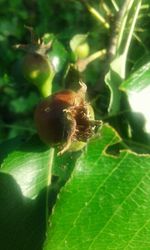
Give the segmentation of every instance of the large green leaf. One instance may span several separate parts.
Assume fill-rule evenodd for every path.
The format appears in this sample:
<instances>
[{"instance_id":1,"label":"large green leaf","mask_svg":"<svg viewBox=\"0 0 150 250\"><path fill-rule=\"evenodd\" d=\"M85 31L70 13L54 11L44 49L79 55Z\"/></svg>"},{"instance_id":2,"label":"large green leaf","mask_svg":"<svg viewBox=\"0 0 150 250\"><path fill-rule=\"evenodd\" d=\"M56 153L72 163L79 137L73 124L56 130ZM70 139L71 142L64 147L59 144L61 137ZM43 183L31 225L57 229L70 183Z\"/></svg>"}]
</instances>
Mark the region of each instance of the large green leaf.
<instances>
[{"instance_id":1,"label":"large green leaf","mask_svg":"<svg viewBox=\"0 0 150 250\"><path fill-rule=\"evenodd\" d=\"M1 168L1 172L6 173L12 175L20 187L23 194L25 196L29 198L35 198L43 188L47 186L48 176L48 172L49 164L51 157L51 153L50 149L41 143L39 139L35 137L21 147L17 150L9 154L2 164Z\"/></svg>"},{"instance_id":2,"label":"large green leaf","mask_svg":"<svg viewBox=\"0 0 150 250\"><path fill-rule=\"evenodd\" d=\"M107 147L121 140L116 133L108 126L104 126L101 132L101 136L97 136L90 141L86 149L80 157L77 162L71 178L62 190L57 200L56 205L51 218L44 250L49 250L80 249L84 250L115 249L140 249L145 250L150 249L149 237L150 233L150 174L150 157L147 155L138 155L126 150L120 152L119 156L110 155L106 151Z\"/></svg>"},{"instance_id":3,"label":"large green leaf","mask_svg":"<svg viewBox=\"0 0 150 250\"><path fill-rule=\"evenodd\" d=\"M41 249L42 244L45 236L46 218L46 196L48 181L48 169L50 160L52 156L52 151L46 146L41 143L39 139L36 136L31 138L31 140L25 141L12 139L12 142L1 144L1 150L2 154L5 158L1 166L0 173L0 199L1 203L0 208L0 236L1 248L5 250L18 249L30 250L37 249ZM2 149L7 145L7 151ZM13 143L14 149L12 146Z\"/></svg>"},{"instance_id":4,"label":"large green leaf","mask_svg":"<svg viewBox=\"0 0 150 250\"><path fill-rule=\"evenodd\" d=\"M1 249L6 250L19 250L23 249L26 250L41 249L42 245L45 235L46 218L45 199L46 196L44 190L40 194L36 199L32 200L23 196L20 187L15 180L12 175L0 172L0 241Z\"/></svg>"},{"instance_id":5,"label":"large green leaf","mask_svg":"<svg viewBox=\"0 0 150 250\"><path fill-rule=\"evenodd\" d=\"M56 194L59 190L61 185L68 179L74 165L74 163L78 154L65 154L64 156L58 157L54 154L54 150L46 146L34 135L29 141L24 141L19 138L10 140L7 143L1 144L1 151L2 155L1 160L4 159L0 170L0 199L1 203L0 208L0 239L1 249L6 250L13 250L11 249L20 250L22 249L27 250L41 250L45 235L46 230L48 206L48 192L52 169L53 165L53 174L57 176L58 183L50 188L50 195L49 200L51 201L49 208L51 209L55 201ZM13 149L13 144L14 146L14 152Z\"/></svg>"},{"instance_id":6,"label":"large green leaf","mask_svg":"<svg viewBox=\"0 0 150 250\"><path fill-rule=\"evenodd\" d=\"M63 67L64 67L67 62L68 58L68 54L63 45L61 42L59 42L55 35L50 33L46 33L43 38L43 41L44 39L45 43L52 42L52 47L48 53L48 57L49 57L52 64L54 68L55 72L57 72L61 71Z\"/></svg>"},{"instance_id":7,"label":"large green leaf","mask_svg":"<svg viewBox=\"0 0 150 250\"><path fill-rule=\"evenodd\" d=\"M21 144L25 143L26 139L25 136L17 136L17 137L10 139L7 140L0 144L1 151L0 154L0 165L3 161L3 159L5 159L8 155L11 152L15 150L21 146L19 145L23 145Z\"/></svg>"}]
</instances>

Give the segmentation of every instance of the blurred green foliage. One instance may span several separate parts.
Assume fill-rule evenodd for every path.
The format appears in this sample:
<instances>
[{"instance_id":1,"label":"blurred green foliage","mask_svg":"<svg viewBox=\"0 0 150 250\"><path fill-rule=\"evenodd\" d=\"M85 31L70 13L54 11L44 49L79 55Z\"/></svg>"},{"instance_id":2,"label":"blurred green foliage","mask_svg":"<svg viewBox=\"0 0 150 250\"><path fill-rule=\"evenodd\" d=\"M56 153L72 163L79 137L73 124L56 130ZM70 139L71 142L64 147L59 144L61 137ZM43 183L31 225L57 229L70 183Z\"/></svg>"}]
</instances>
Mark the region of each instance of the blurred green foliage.
<instances>
[{"instance_id":1,"label":"blurred green foliage","mask_svg":"<svg viewBox=\"0 0 150 250\"><path fill-rule=\"evenodd\" d=\"M65 50L71 53L69 46L69 42L73 35L80 33L89 33L90 31L89 41L92 51L103 48L106 42L108 35L103 28L99 30L98 35L95 31L97 30L97 25L95 25L95 19L93 19L85 9L82 4L78 1L39 0L39 1L16 0L12 1L1 0L0 3L0 56L1 60L0 71L0 97L1 95L0 104L0 141L14 137L19 134L25 133L29 135L34 132L33 112L36 105L39 101L39 95L36 89L28 84L21 73L21 69L20 62L24 52L17 51L13 49L13 45L20 43L25 44L30 43L30 33L23 27L26 25L33 27L38 37L42 37L46 33L53 33L59 41L55 43L51 56L62 53L62 47L64 51L62 55L65 64L65 55L64 57ZM99 76L94 73L100 70L97 61L91 69L92 74L87 74L91 85ZM57 76L57 83L62 76L61 71ZM54 90L60 88L60 84L59 86L54 86Z\"/></svg>"},{"instance_id":2,"label":"blurred green foliage","mask_svg":"<svg viewBox=\"0 0 150 250\"><path fill-rule=\"evenodd\" d=\"M33 119L33 113L36 105L40 99L39 93L35 87L30 85L24 78L21 71L21 59L24 54L22 51L17 51L12 47L16 44L25 44L30 43L30 32L24 27L25 25L33 27L37 37L43 37L46 33L51 34L54 38L55 42L49 54L51 61L55 55L59 55L61 62L56 73L54 81L53 91L63 88L63 78L67 68L68 62L72 62L72 53L69 44L73 36L77 34L88 34L87 40L89 44L91 54L102 49L107 49L110 43L110 39L113 32L113 25L116 15L116 10L111 1L89 1L85 1L101 13L110 26L109 30L105 29L87 9L84 1L74 0L41 0L37 1L33 0L16 0L12 1L0 0L0 56L1 60L0 69L0 134L0 141L14 137L21 134L32 135L35 131ZM107 111L110 95L108 90L104 84L104 77L108 64L107 57L102 60L96 60L89 64L84 72L82 72L82 77L88 86L88 94L97 112L97 117L107 116ZM149 3L145 0L139 16L132 41L132 45L129 54L127 68L127 76L131 71L149 60L150 49L149 40ZM122 1L117 0L118 9L122 5ZM103 4L107 5L108 9L106 10Z\"/></svg>"}]
</instances>

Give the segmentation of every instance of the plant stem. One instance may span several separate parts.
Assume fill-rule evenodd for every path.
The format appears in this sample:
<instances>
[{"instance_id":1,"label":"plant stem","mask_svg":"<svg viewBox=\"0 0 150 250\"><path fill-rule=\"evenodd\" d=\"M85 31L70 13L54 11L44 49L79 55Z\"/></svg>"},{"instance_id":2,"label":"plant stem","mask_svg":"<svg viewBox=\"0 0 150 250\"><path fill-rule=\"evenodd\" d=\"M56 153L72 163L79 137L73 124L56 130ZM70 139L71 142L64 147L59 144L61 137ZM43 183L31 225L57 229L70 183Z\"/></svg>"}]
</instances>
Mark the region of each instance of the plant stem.
<instances>
[{"instance_id":1,"label":"plant stem","mask_svg":"<svg viewBox=\"0 0 150 250\"><path fill-rule=\"evenodd\" d=\"M111 0L112 3L114 7L117 12L119 11L119 8L115 0Z\"/></svg>"},{"instance_id":2,"label":"plant stem","mask_svg":"<svg viewBox=\"0 0 150 250\"><path fill-rule=\"evenodd\" d=\"M49 187L51 183L52 169L53 164L54 156L55 149L53 148L51 148L50 151L50 155L49 159L50 157L48 168L48 174L47 183L46 198L46 229L48 226L49 210L49 201L48 203L49 199Z\"/></svg>"},{"instance_id":3,"label":"plant stem","mask_svg":"<svg viewBox=\"0 0 150 250\"><path fill-rule=\"evenodd\" d=\"M106 3L102 2L101 5L103 9L108 16L112 16L110 15L112 14L110 9L107 5Z\"/></svg>"},{"instance_id":4,"label":"plant stem","mask_svg":"<svg viewBox=\"0 0 150 250\"><path fill-rule=\"evenodd\" d=\"M108 63L110 66L110 70L108 75L106 75L106 82L110 88L111 94L110 100L109 109L110 114L115 114L119 112L120 108L120 98L119 86L121 83L126 77L126 69L127 57L133 34L136 22L138 18L138 16L140 9L142 0L125 0L119 12L115 22L113 32L112 30L112 35L110 47L108 53ZM114 73L118 76L117 81L113 81ZM124 31L129 30L128 33ZM127 25L129 25L128 29L127 28Z\"/></svg>"},{"instance_id":5,"label":"plant stem","mask_svg":"<svg viewBox=\"0 0 150 250\"><path fill-rule=\"evenodd\" d=\"M125 5L123 9L121 24L120 30L118 38L118 45L117 43L118 50L120 47L121 43L123 39L123 37L125 30L128 17L129 13L130 10L134 2L134 0L127 0Z\"/></svg>"},{"instance_id":6,"label":"plant stem","mask_svg":"<svg viewBox=\"0 0 150 250\"><path fill-rule=\"evenodd\" d=\"M110 27L109 23L105 20L105 18L94 8L90 5L84 0L80 0L89 12L105 27L103 28L109 29Z\"/></svg>"},{"instance_id":7,"label":"plant stem","mask_svg":"<svg viewBox=\"0 0 150 250\"><path fill-rule=\"evenodd\" d=\"M124 51L123 53L126 58L127 56L127 55L131 41L135 26L139 11L140 11L141 3L142 1L140 0L136 6L136 8L133 19L130 29L130 30L127 40Z\"/></svg>"},{"instance_id":8,"label":"plant stem","mask_svg":"<svg viewBox=\"0 0 150 250\"><path fill-rule=\"evenodd\" d=\"M102 49L102 50L96 52L91 55L87 58L88 63L89 63L95 60L104 56L105 54L106 56L106 49Z\"/></svg>"},{"instance_id":9,"label":"plant stem","mask_svg":"<svg viewBox=\"0 0 150 250\"><path fill-rule=\"evenodd\" d=\"M134 14L131 25L128 35L126 42L125 47L122 54L122 60L123 58L122 63L123 61L122 66L122 78L125 79L126 75L126 67L127 57L129 49L131 43L131 39L132 39L135 26L136 22L136 20L137 20L141 5L141 0L138 0L138 4L134 7L136 8Z\"/></svg>"},{"instance_id":10,"label":"plant stem","mask_svg":"<svg viewBox=\"0 0 150 250\"><path fill-rule=\"evenodd\" d=\"M101 58L105 55L106 55L106 51L107 53L106 49L102 49L102 50L96 52L87 57L88 58L78 60L76 64L79 71L82 72L85 70L88 64L96 60L96 59L100 59Z\"/></svg>"},{"instance_id":11,"label":"plant stem","mask_svg":"<svg viewBox=\"0 0 150 250\"><path fill-rule=\"evenodd\" d=\"M116 19L113 26L111 39L110 42L110 46L108 52L109 58L109 62L111 62L116 55L119 49L119 46L122 40L125 27L126 22L125 19L125 15L127 11L129 4L135 0L125 0L116 17Z\"/></svg>"}]
</instances>

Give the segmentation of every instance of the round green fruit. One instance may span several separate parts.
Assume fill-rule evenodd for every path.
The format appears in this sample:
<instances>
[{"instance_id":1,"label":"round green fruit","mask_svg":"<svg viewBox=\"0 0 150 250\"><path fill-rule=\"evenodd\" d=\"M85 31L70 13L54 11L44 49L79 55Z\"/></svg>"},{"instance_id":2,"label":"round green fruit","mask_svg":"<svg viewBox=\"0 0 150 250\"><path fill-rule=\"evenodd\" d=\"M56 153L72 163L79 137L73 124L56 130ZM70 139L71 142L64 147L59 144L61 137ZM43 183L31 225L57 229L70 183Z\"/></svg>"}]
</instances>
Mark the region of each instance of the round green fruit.
<instances>
[{"instance_id":1,"label":"round green fruit","mask_svg":"<svg viewBox=\"0 0 150 250\"><path fill-rule=\"evenodd\" d=\"M89 54L90 50L88 43L84 43L79 45L78 45L75 50L74 52L75 54L78 59L82 59L86 58Z\"/></svg>"},{"instance_id":2,"label":"round green fruit","mask_svg":"<svg viewBox=\"0 0 150 250\"><path fill-rule=\"evenodd\" d=\"M46 57L37 53L29 53L25 55L22 61L22 69L24 77L26 78L29 83L36 85L39 90L44 97L49 95L51 92L51 84L54 74L53 68L52 67Z\"/></svg>"}]
</instances>

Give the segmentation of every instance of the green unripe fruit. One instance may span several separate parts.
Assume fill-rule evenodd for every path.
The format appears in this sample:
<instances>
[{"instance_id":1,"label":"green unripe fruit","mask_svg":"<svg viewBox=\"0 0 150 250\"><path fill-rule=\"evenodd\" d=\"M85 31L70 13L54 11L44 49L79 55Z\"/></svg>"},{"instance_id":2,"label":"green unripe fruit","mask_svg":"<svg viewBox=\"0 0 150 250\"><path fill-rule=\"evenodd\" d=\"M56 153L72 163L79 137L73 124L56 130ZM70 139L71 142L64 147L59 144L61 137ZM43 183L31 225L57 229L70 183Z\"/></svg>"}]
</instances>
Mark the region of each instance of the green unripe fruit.
<instances>
[{"instance_id":1,"label":"green unripe fruit","mask_svg":"<svg viewBox=\"0 0 150 250\"><path fill-rule=\"evenodd\" d=\"M87 41L87 36L89 35L85 34L76 34L75 37L74 35L70 41L70 45L71 49L72 50L74 54L76 59L78 60L79 59L84 59L89 55L90 49L89 45Z\"/></svg>"},{"instance_id":2,"label":"green unripe fruit","mask_svg":"<svg viewBox=\"0 0 150 250\"><path fill-rule=\"evenodd\" d=\"M33 28L28 26L24 26L30 31L31 37L31 42L28 44L17 44L13 46L15 49L19 49L23 50L26 54L25 55L21 61L22 72L25 78L30 84L34 84L38 89L42 96L45 97L51 94L52 85L52 81L54 77L55 73L54 69L52 65L48 59L47 54L50 49L52 45L52 40L49 40L49 42L45 44L42 38L37 38L35 35Z\"/></svg>"},{"instance_id":3,"label":"green unripe fruit","mask_svg":"<svg viewBox=\"0 0 150 250\"><path fill-rule=\"evenodd\" d=\"M26 78L29 83L36 85L42 95L42 96L46 97L47 96L51 93L52 84L52 80L54 76L54 71L52 67L46 57L37 53L29 53L25 55L22 61L22 69L24 77Z\"/></svg>"},{"instance_id":4,"label":"green unripe fruit","mask_svg":"<svg viewBox=\"0 0 150 250\"><path fill-rule=\"evenodd\" d=\"M82 59L86 58L89 54L90 50L88 43L82 43L84 44L80 44L79 47L78 45L74 52L75 54L78 59Z\"/></svg>"}]
</instances>

